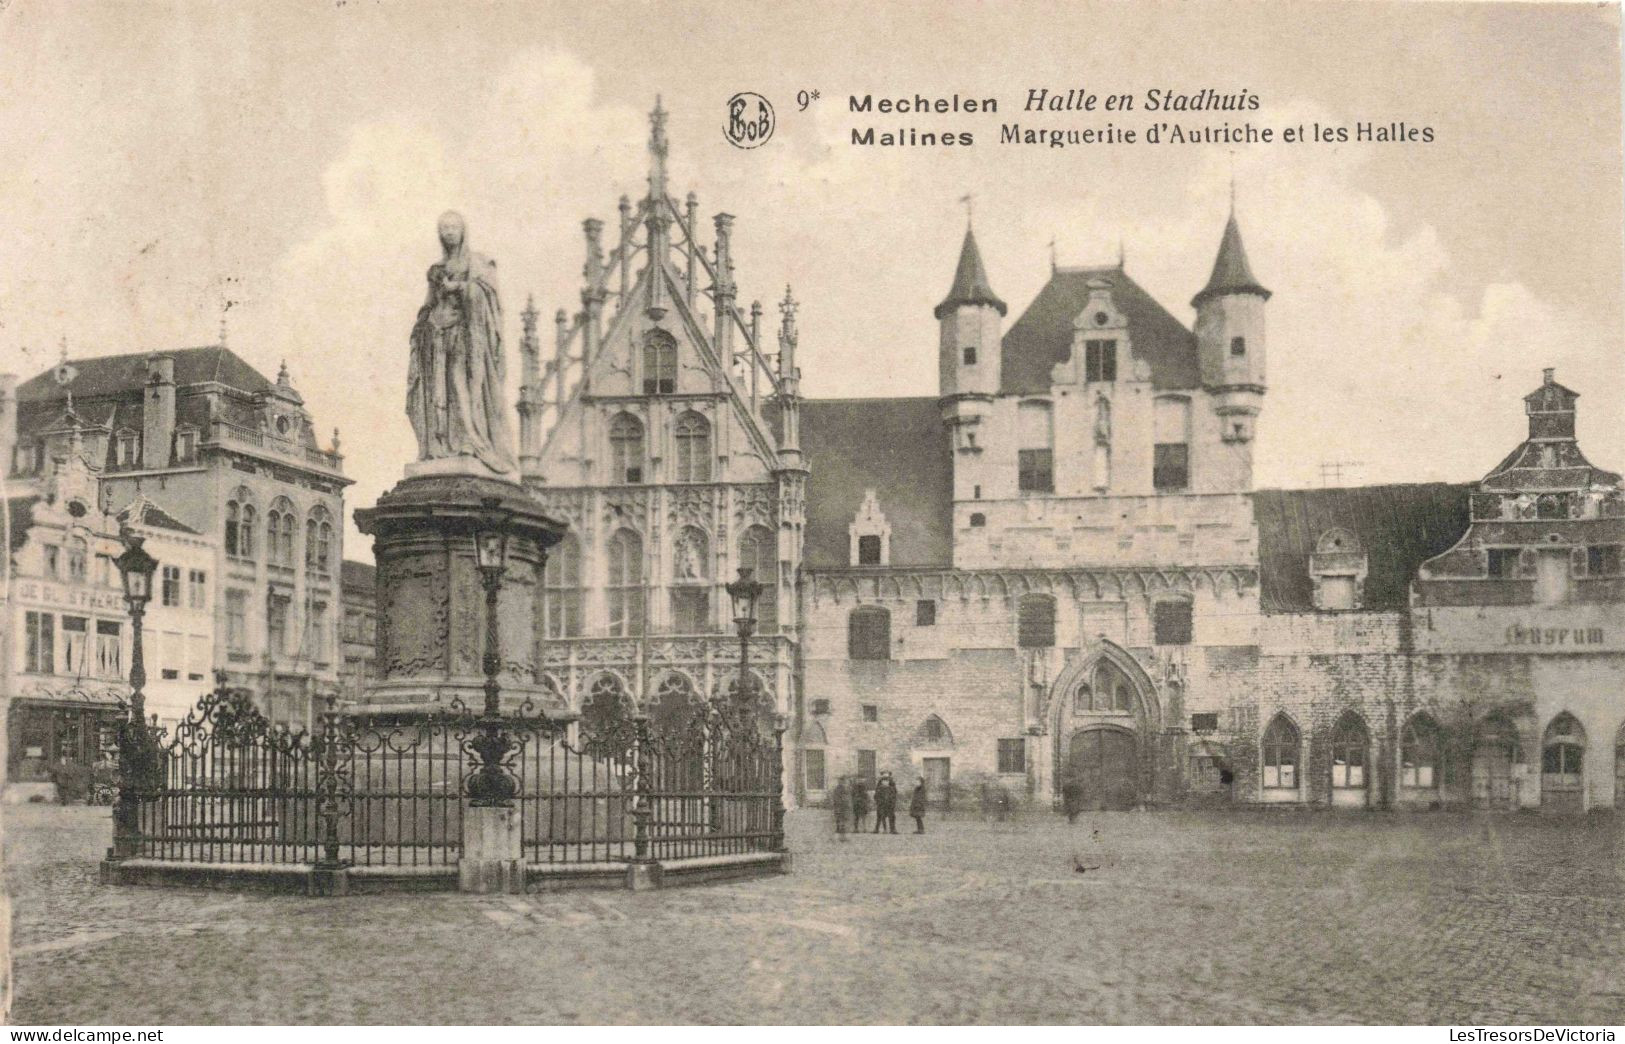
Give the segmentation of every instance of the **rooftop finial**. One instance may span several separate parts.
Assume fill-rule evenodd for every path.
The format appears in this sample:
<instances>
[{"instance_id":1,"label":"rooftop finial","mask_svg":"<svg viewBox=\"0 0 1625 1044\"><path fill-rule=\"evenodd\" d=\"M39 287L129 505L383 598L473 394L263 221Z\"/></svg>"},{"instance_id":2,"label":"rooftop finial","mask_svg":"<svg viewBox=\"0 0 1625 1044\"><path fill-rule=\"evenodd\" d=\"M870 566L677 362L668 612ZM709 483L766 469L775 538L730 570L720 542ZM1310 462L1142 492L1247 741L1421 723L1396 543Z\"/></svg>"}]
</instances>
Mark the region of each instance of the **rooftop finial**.
<instances>
[{"instance_id":1,"label":"rooftop finial","mask_svg":"<svg viewBox=\"0 0 1625 1044\"><path fill-rule=\"evenodd\" d=\"M963 204L966 209L967 225L967 230L973 226L973 212L974 194L969 193L959 198L959 202Z\"/></svg>"},{"instance_id":2,"label":"rooftop finial","mask_svg":"<svg viewBox=\"0 0 1625 1044\"><path fill-rule=\"evenodd\" d=\"M669 149L669 144L666 136L665 127L668 114L662 107L661 96L657 94L655 107L649 115L651 128L649 148L651 156L650 197L656 200L663 199L666 194L666 159Z\"/></svg>"},{"instance_id":3,"label":"rooftop finial","mask_svg":"<svg viewBox=\"0 0 1625 1044\"><path fill-rule=\"evenodd\" d=\"M1050 256L1050 261L1052 274L1056 272L1058 268L1057 251L1057 244L1055 236L1052 237L1048 244Z\"/></svg>"},{"instance_id":4,"label":"rooftop finial","mask_svg":"<svg viewBox=\"0 0 1625 1044\"><path fill-rule=\"evenodd\" d=\"M68 358L68 339L64 334L60 339L59 343L60 349L60 360L65 363Z\"/></svg>"},{"instance_id":5,"label":"rooftop finial","mask_svg":"<svg viewBox=\"0 0 1625 1044\"><path fill-rule=\"evenodd\" d=\"M1555 368L1545 368L1542 370L1543 376L1543 384L1548 385L1555 383Z\"/></svg>"},{"instance_id":6,"label":"rooftop finial","mask_svg":"<svg viewBox=\"0 0 1625 1044\"><path fill-rule=\"evenodd\" d=\"M223 348L227 346L228 342L228 322L226 313L222 311L219 327L219 345Z\"/></svg>"},{"instance_id":7,"label":"rooftop finial","mask_svg":"<svg viewBox=\"0 0 1625 1044\"><path fill-rule=\"evenodd\" d=\"M1126 238L1120 235L1119 243L1118 268L1120 271L1125 269L1126 263Z\"/></svg>"},{"instance_id":8,"label":"rooftop finial","mask_svg":"<svg viewBox=\"0 0 1625 1044\"><path fill-rule=\"evenodd\" d=\"M280 364L277 381L279 385L287 386L291 384L291 379L285 358Z\"/></svg>"}]
</instances>

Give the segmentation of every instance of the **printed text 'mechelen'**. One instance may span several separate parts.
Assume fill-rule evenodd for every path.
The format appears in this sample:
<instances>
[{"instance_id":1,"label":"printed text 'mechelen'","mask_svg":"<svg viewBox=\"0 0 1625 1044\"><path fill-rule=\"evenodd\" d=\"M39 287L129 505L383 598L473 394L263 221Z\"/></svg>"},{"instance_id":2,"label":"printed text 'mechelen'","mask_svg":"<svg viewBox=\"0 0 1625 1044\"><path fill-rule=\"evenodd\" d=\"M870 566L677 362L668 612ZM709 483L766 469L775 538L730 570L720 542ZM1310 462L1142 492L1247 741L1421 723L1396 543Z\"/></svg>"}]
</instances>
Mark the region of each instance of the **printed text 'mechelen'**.
<instances>
[{"instance_id":1,"label":"printed text 'mechelen'","mask_svg":"<svg viewBox=\"0 0 1625 1044\"><path fill-rule=\"evenodd\" d=\"M849 96L849 109L853 112L905 113L998 112L998 104L995 98L962 98L958 93L946 98L928 98L917 94L912 97L874 99L871 94Z\"/></svg>"}]
</instances>

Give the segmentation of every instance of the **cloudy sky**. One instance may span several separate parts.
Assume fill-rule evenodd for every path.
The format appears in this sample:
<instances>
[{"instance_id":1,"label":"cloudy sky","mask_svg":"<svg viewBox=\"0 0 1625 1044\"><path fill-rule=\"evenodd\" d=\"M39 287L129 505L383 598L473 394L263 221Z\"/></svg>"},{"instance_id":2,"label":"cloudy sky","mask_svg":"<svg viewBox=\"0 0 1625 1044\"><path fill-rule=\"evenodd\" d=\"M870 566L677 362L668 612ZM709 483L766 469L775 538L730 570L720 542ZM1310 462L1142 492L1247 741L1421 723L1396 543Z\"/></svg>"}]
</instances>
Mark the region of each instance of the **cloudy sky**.
<instances>
[{"instance_id":1,"label":"cloudy sky","mask_svg":"<svg viewBox=\"0 0 1625 1044\"><path fill-rule=\"evenodd\" d=\"M0 13L0 252L0 367L29 375L55 362L64 337L71 357L214 343L228 299L230 346L269 375L285 359L321 430L340 427L358 506L393 484L415 446L402 408L407 342L443 209L464 211L474 248L499 260L512 341L527 292L544 312L577 307L583 217L614 218L616 197L644 188L646 113L658 91L671 113L673 192L697 191L702 213L733 212L740 294L772 303L793 282L802 310L804 388L810 396L935 394L936 327L930 311L949 285L970 194L992 284L1018 314L1046 279L1052 238L1063 265L1111 262L1124 242L1129 272L1183 320L1215 254L1234 174L1244 235L1256 274L1271 288L1268 391L1257 453L1259 486L1319 485L1322 461L1359 461L1355 481L1474 480L1522 437L1521 402L1547 365L1583 396L1580 435L1594 462L1625 468L1619 9L1592 5L766 3L630 5L328 2L68 4L15 0ZM994 144L1000 119L1039 122L1017 111L1029 87L1112 92L1246 90L1259 96L1258 125L1405 121L1434 128L1432 145L1019 149ZM848 95L998 97L999 117L875 120L976 132L981 145L962 150L853 148ZM768 147L737 151L720 134L725 100L737 90L760 91L778 106L779 130ZM1107 115L1049 115L1044 126L1099 126ZM822 92L803 114L793 100L800 89ZM1110 117L1136 127L1155 116Z\"/></svg>"}]
</instances>

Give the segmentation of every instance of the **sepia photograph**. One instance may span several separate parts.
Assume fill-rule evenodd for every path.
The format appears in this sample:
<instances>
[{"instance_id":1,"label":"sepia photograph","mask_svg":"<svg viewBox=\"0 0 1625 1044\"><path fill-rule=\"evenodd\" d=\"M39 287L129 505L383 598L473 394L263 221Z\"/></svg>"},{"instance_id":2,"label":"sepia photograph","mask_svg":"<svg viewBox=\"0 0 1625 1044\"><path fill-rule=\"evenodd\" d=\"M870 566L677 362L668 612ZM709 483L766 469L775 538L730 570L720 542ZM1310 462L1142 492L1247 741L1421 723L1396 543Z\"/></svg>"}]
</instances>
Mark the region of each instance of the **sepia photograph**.
<instances>
[{"instance_id":1,"label":"sepia photograph","mask_svg":"<svg viewBox=\"0 0 1625 1044\"><path fill-rule=\"evenodd\" d=\"M1625 1021L1625 228L1620 4L1275 0L1188 2L357 0L0 0L0 736L0 1009L11 1041L238 1040L269 1026L388 1042L416 1027L592 1027L898 1027L1094 1027L1117 1038L1261 1027L1388 1027L1418 1041L1612 1042Z\"/></svg>"}]
</instances>

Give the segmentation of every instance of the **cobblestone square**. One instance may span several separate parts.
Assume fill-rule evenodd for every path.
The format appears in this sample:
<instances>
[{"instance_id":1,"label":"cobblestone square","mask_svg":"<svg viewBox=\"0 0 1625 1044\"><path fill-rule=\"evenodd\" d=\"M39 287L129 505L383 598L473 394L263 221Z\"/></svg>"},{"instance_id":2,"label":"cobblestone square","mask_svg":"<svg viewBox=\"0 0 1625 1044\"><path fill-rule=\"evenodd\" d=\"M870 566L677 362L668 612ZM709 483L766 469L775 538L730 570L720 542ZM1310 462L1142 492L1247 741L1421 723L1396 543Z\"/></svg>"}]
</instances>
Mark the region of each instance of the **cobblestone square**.
<instances>
[{"instance_id":1,"label":"cobblestone square","mask_svg":"<svg viewBox=\"0 0 1625 1044\"><path fill-rule=\"evenodd\" d=\"M6 872L11 896L16 1024L399 1023L1621 1023L1625 1018L1625 835L1614 816L1279 813L1104 813L1071 826L1049 815L1008 823L932 818L925 837L860 835L838 845L819 811L794 812L787 818L795 872L781 878L653 893L577 892L491 897L436 893L332 899L101 886L95 866L111 836L107 809L26 805L4 809Z\"/></svg>"}]
</instances>

